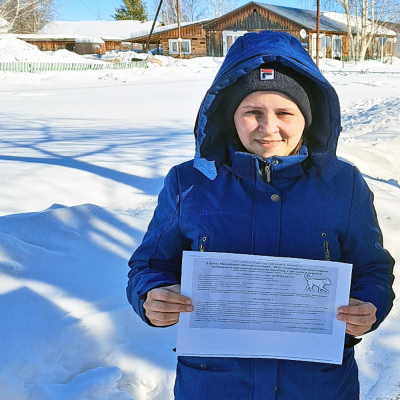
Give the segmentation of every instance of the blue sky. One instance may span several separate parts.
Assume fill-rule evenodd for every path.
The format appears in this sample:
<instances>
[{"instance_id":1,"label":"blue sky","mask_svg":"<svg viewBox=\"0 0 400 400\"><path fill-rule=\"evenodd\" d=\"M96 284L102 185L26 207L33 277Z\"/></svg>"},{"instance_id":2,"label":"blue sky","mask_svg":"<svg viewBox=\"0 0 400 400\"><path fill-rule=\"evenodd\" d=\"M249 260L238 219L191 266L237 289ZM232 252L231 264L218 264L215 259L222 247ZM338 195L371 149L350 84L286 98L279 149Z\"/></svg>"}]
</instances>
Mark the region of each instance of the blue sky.
<instances>
[{"instance_id":1,"label":"blue sky","mask_svg":"<svg viewBox=\"0 0 400 400\"><path fill-rule=\"evenodd\" d=\"M113 20L111 16L115 13L115 8L120 6L123 0L61 0L58 4L58 15L56 19L65 20L95 20L99 19L106 20ZM299 0L262 0L263 3L268 4L273 4L285 6L300 7L300 3ZM152 8L149 4L153 4L154 0L148 0L144 2L148 5L148 9L151 13ZM239 0L238 3L240 7L251 0Z\"/></svg>"}]
</instances>

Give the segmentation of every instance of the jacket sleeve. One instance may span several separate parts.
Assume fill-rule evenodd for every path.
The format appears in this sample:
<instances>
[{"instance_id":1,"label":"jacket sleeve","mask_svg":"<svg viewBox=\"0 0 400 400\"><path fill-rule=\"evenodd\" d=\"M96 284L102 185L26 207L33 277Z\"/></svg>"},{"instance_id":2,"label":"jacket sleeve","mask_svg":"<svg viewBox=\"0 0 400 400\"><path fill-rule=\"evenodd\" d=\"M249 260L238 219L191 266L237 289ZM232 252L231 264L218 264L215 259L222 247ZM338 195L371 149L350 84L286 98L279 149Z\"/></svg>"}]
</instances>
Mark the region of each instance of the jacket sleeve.
<instances>
[{"instance_id":1,"label":"jacket sleeve","mask_svg":"<svg viewBox=\"0 0 400 400\"><path fill-rule=\"evenodd\" d=\"M383 247L382 233L379 227L373 203L373 195L363 178L358 170L354 168L352 202L348 229L341 242L342 261L353 264L353 270L350 297L375 304L377 311L377 321L372 327L371 331L376 329L382 322L392 308L394 297L392 286L394 278L393 274L394 260Z\"/></svg>"},{"instance_id":2,"label":"jacket sleeve","mask_svg":"<svg viewBox=\"0 0 400 400\"><path fill-rule=\"evenodd\" d=\"M179 223L180 200L177 170L175 166L165 178L164 186L159 196L157 206L141 245L137 248L129 261L130 271L128 275L127 297L136 313L147 323L149 323L143 307L147 292L156 287L166 286L180 283L182 251L190 249L190 243L180 230Z\"/></svg>"}]
</instances>

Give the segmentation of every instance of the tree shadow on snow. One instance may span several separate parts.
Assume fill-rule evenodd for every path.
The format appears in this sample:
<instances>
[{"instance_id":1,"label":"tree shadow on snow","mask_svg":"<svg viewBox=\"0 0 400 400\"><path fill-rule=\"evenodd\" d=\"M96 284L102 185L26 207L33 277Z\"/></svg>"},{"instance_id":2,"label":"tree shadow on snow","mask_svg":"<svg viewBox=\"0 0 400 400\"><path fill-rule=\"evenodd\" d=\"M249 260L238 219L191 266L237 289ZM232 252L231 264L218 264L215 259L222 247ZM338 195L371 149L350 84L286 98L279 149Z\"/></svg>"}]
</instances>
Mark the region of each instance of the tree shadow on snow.
<instances>
[{"instance_id":1,"label":"tree shadow on snow","mask_svg":"<svg viewBox=\"0 0 400 400\"><path fill-rule=\"evenodd\" d=\"M88 172L104 178L136 188L149 195L157 195L162 186L165 173L165 169L192 157L192 153L185 150L185 145L194 148L194 142L193 133L183 128L171 128L148 124L143 127L132 128L120 127L116 124L115 129L98 128L90 126L92 121L78 120L73 120L76 127L71 127L71 120L65 120L32 122L10 116L1 115L0 129L3 133L0 139L0 160L38 164L53 165ZM12 118L12 123L7 121ZM178 121L175 125L180 126Z\"/></svg>"}]
</instances>

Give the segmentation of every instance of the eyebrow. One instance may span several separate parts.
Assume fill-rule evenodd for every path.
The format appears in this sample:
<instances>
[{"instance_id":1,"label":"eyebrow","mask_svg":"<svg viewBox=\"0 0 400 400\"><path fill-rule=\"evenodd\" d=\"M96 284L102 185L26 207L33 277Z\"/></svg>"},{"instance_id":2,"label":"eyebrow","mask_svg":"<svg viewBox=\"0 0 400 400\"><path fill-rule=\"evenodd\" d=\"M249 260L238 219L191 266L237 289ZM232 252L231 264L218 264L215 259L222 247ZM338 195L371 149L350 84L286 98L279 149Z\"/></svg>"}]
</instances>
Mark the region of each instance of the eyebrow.
<instances>
[{"instance_id":1,"label":"eyebrow","mask_svg":"<svg viewBox=\"0 0 400 400\"><path fill-rule=\"evenodd\" d=\"M239 108L247 108L257 109L261 109L265 108L263 107L252 105L248 104L250 105L244 105ZM277 110L296 110L296 108L291 106L288 106L284 107L278 107Z\"/></svg>"}]
</instances>

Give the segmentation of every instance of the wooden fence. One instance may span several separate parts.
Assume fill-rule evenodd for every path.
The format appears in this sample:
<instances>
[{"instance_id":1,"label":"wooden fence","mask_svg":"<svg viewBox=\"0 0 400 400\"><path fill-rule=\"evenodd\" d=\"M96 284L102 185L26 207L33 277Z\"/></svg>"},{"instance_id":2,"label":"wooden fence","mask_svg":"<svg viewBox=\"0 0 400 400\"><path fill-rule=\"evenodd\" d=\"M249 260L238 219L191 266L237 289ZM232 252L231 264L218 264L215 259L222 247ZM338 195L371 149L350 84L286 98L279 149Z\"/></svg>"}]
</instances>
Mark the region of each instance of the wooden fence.
<instances>
[{"instance_id":1,"label":"wooden fence","mask_svg":"<svg viewBox=\"0 0 400 400\"><path fill-rule=\"evenodd\" d=\"M0 62L0 71L17 72L26 72L31 73L49 71L76 71L91 70L114 69L127 69L136 67L139 68L147 68L147 63L145 59L140 61L125 62L113 63L109 62L99 63L92 63L88 62L84 63L68 62Z\"/></svg>"}]
</instances>

